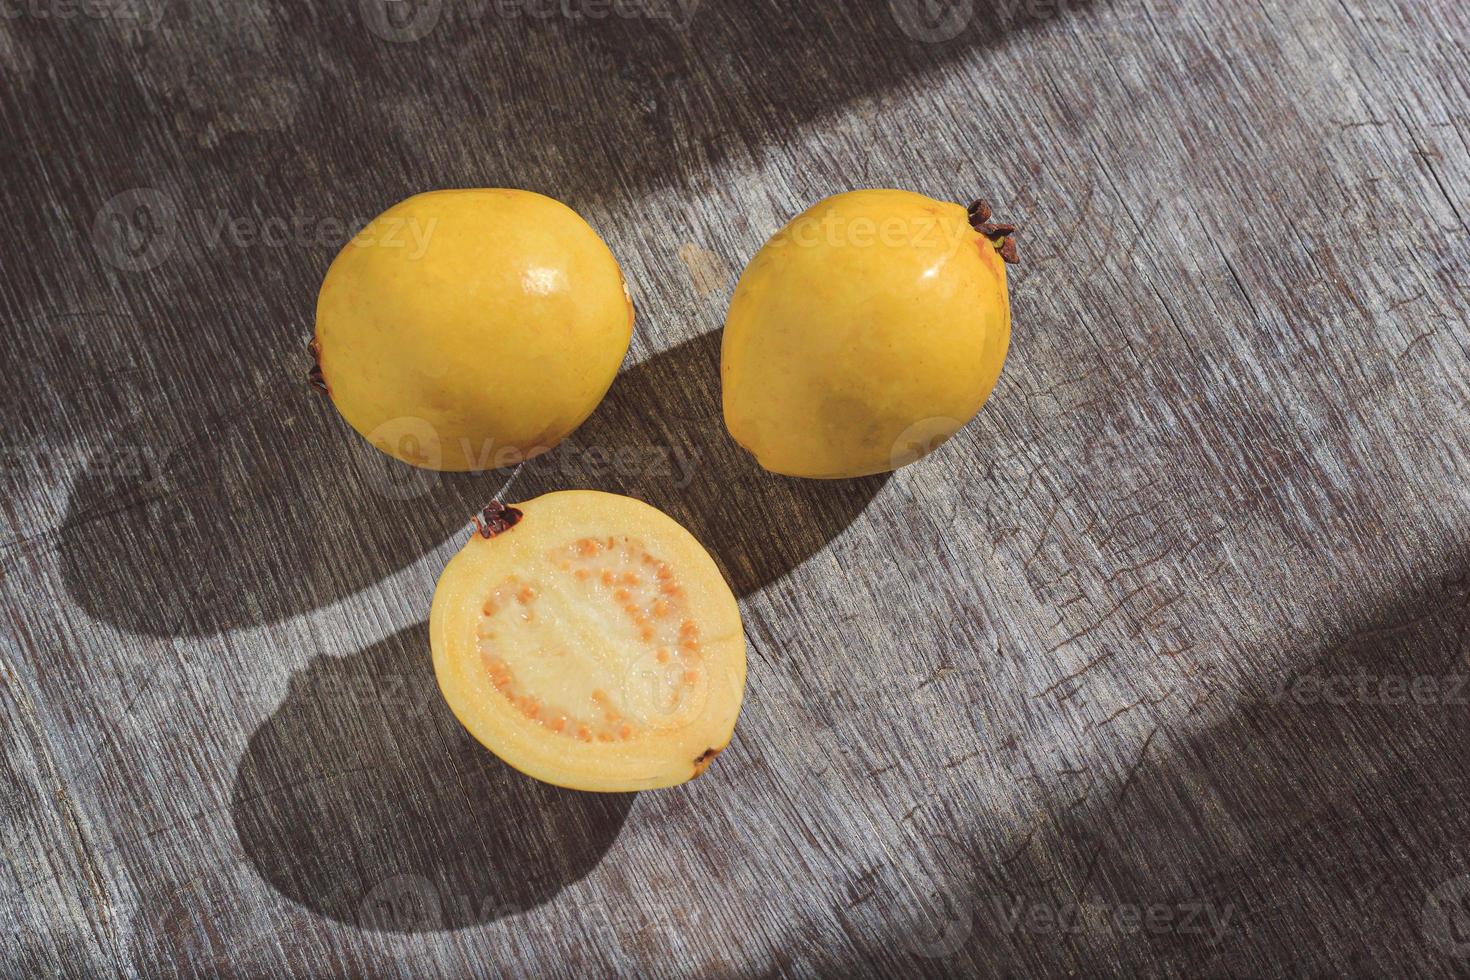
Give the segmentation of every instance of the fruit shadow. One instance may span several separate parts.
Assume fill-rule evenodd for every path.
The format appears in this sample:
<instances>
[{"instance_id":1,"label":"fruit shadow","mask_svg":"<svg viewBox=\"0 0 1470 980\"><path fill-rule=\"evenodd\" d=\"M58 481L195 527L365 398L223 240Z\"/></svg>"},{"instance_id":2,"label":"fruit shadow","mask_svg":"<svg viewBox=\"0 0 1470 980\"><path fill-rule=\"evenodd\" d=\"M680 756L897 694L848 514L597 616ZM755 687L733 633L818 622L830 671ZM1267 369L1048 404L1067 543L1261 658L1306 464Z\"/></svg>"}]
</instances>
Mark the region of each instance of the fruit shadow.
<instances>
[{"instance_id":1,"label":"fruit shadow","mask_svg":"<svg viewBox=\"0 0 1470 980\"><path fill-rule=\"evenodd\" d=\"M827 545L861 514L888 479L887 474L853 480L821 481L794 479L769 473L731 439L725 427L720 402L720 332L711 332L672 348L621 375L593 416L559 448L524 465L507 497L515 501L564 488L591 488L637 497L668 513L691 531L711 553L739 597L752 594L791 571Z\"/></svg>"},{"instance_id":2,"label":"fruit shadow","mask_svg":"<svg viewBox=\"0 0 1470 980\"><path fill-rule=\"evenodd\" d=\"M346 658L319 658L294 679L281 705L253 735L238 769L232 811L245 853L262 877L285 896L323 915L366 928L416 932L458 928L537 906L591 870L615 839L633 796L566 792L530 780L496 760L467 734L442 702L432 672L426 626L420 625ZM524 465L509 496L516 500L567 487L589 487L635 495L671 513L708 546L737 591L744 596L779 577L823 546L864 509L885 479L830 482L792 480L769 475L726 436L719 408L717 333L676 346L623 373L593 417L566 444ZM434 492L433 479L422 485L426 496Z\"/></svg>"},{"instance_id":3,"label":"fruit shadow","mask_svg":"<svg viewBox=\"0 0 1470 980\"><path fill-rule=\"evenodd\" d=\"M123 433L75 479L60 533L76 542L59 550L64 580L71 595L90 615L123 629L157 636L206 635L300 615L370 587L442 543L505 484L511 473L441 474L414 469L382 455L349 430L326 400L313 396L304 382L289 396L292 428L286 433L277 414L221 411L177 418L182 434L171 452L158 458L134 452L143 440ZM621 374L593 416L568 441L524 466L506 496L516 501L560 489L599 489L636 496L672 514L710 549L739 595L749 595L792 570L858 517L885 479L826 482L793 480L766 473L725 433L719 403L719 334L711 333L653 356ZM299 448L287 453L275 447L288 440Z\"/></svg>"},{"instance_id":4,"label":"fruit shadow","mask_svg":"<svg viewBox=\"0 0 1470 980\"><path fill-rule=\"evenodd\" d=\"M347 658L319 657L294 677L282 705L253 733L237 771L230 810L245 856L264 879L285 896L315 912L361 928L397 932L428 932L460 928L533 909L591 871L615 840L632 804L633 794L594 794L564 790L530 779L500 762L467 734L439 695L431 666L427 625L422 623Z\"/></svg>"}]
</instances>

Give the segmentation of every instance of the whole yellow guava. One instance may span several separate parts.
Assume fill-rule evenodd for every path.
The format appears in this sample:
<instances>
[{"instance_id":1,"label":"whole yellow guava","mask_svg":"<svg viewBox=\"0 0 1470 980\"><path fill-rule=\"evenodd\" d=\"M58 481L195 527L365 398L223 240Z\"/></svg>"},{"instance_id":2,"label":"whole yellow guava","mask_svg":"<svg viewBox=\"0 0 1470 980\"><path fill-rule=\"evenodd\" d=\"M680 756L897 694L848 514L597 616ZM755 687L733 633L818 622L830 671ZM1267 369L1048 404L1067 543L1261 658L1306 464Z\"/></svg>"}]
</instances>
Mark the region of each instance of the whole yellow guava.
<instances>
[{"instance_id":1,"label":"whole yellow guava","mask_svg":"<svg viewBox=\"0 0 1470 980\"><path fill-rule=\"evenodd\" d=\"M977 413L997 382L1008 347L1011 325L1005 265L1016 257L1012 226L989 224L989 208L979 201L969 208L901 190L859 190L826 198L790 222L755 255L738 282L728 312L722 340L723 410L729 433L768 470L785 475L815 478L855 477L894 470L929 453Z\"/></svg>"},{"instance_id":2,"label":"whole yellow guava","mask_svg":"<svg viewBox=\"0 0 1470 980\"><path fill-rule=\"evenodd\" d=\"M554 446L580 425L605 395L628 348L635 314L619 265L595 231L567 205L534 192L512 189L441 190L410 197L372 220L337 256L324 279L317 306L314 380L327 391L347 422L382 451L416 466L445 471L476 471L512 465Z\"/></svg>"}]
</instances>

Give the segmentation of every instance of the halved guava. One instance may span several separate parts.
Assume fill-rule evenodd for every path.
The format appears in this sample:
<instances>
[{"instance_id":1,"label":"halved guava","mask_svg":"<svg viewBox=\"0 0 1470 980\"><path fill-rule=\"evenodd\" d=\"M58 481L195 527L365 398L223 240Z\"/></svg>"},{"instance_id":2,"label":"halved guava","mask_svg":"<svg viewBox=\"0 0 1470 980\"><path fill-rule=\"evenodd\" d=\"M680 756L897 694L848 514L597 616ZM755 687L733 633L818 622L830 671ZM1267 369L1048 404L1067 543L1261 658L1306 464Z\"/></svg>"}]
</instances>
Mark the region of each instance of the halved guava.
<instances>
[{"instance_id":1,"label":"halved guava","mask_svg":"<svg viewBox=\"0 0 1470 980\"><path fill-rule=\"evenodd\" d=\"M578 790L617 792L672 786L698 776L729 743L742 701L746 667L743 629L736 600L710 555L688 531L662 512L634 498L594 491L555 492L512 507L491 506L468 543L449 563L438 581L429 620L433 660L439 687L453 712L475 738L512 767L545 782Z\"/></svg>"}]
</instances>

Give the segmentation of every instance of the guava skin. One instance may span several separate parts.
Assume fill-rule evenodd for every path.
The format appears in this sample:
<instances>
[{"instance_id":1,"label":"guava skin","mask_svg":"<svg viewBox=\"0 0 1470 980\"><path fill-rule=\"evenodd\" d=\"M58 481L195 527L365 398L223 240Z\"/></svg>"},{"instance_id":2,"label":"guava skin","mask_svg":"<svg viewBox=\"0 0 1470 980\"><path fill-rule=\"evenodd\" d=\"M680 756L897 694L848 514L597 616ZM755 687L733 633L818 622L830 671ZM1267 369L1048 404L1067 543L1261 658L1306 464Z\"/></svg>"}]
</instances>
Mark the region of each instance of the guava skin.
<instances>
[{"instance_id":1,"label":"guava skin","mask_svg":"<svg viewBox=\"0 0 1470 980\"><path fill-rule=\"evenodd\" d=\"M1011 323L1005 265L1014 255L1014 243L987 223L989 213L899 190L860 190L828 197L793 220L760 250L744 271L731 301L722 339L723 411L729 434L768 470L783 475L813 478L848 478L888 472L922 457L956 432L978 412L998 381L1009 343Z\"/></svg>"},{"instance_id":2,"label":"guava skin","mask_svg":"<svg viewBox=\"0 0 1470 980\"><path fill-rule=\"evenodd\" d=\"M373 220L337 255L326 276L318 300L312 381L328 393L347 422L383 452L414 465L442 471L478 471L514 465L556 445L585 420L607 392L629 345L635 313L617 260L592 228L568 206L543 195L512 188L434 191L407 199Z\"/></svg>"}]
</instances>

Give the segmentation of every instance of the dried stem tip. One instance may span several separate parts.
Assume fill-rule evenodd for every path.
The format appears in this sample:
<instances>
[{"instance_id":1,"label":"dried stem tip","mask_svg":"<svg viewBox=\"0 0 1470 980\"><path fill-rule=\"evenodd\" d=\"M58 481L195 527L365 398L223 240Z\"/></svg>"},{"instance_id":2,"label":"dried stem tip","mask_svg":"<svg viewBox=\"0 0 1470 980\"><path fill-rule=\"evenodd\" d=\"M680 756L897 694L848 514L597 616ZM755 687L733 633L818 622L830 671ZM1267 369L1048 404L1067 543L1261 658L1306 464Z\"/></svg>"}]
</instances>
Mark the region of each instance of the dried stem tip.
<instances>
[{"instance_id":1,"label":"dried stem tip","mask_svg":"<svg viewBox=\"0 0 1470 980\"><path fill-rule=\"evenodd\" d=\"M307 348L312 357L313 363L308 373L308 379L311 385L320 392L325 393L329 392L320 363L320 341L314 337L308 344Z\"/></svg>"},{"instance_id":2,"label":"dried stem tip","mask_svg":"<svg viewBox=\"0 0 1470 980\"><path fill-rule=\"evenodd\" d=\"M982 235L990 239L1005 262L1013 264L1018 261L1017 247L1013 236L1017 229L1015 225L1003 223L990 223L992 212L987 200L977 199L968 208L969 221L973 228Z\"/></svg>"},{"instance_id":3,"label":"dried stem tip","mask_svg":"<svg viewBox=\"0 0 1470 980\"><path fill-rule=\"evenodd\" d=\"M523 513L515 508L506 506L498 501L492 501L481 513L472 519L477 533L484 538L489 539L514 527L523 518Z\"/></svg>"}]
</instances>

